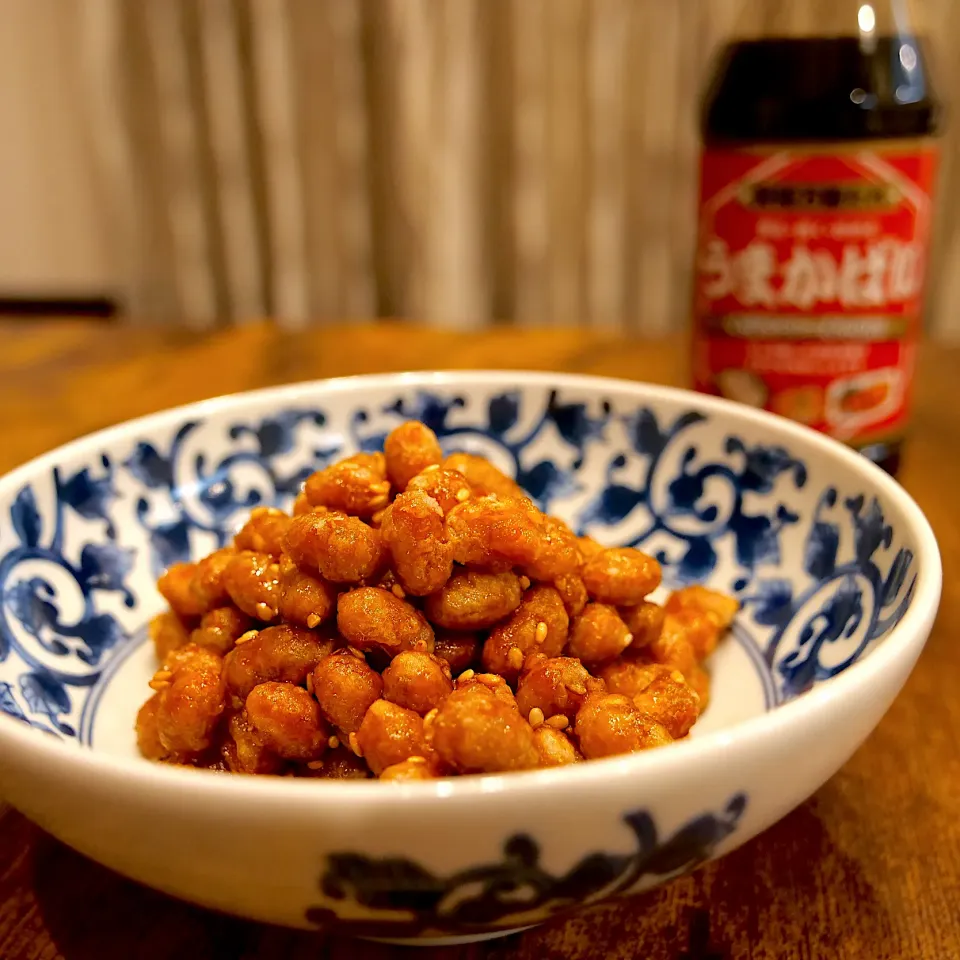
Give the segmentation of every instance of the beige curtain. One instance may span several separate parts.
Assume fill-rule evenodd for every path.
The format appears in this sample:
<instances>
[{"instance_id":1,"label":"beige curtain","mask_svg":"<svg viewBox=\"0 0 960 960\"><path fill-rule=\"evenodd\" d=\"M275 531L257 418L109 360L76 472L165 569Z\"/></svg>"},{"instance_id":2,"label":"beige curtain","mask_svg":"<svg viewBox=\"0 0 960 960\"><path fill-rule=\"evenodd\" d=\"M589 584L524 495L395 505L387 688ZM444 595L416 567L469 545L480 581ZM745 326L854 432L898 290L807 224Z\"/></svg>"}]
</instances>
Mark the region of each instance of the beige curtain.
<instances>
[{"instance_id":1,"label":"beige curtain","mask_svg":"<svg viewBox=\"0 0 960 960\"><path fill-rule=\"evenodd\" d=\"M271 316L288 325L377 316L415 317L467 328L495 322L615 325L652 335L685 325L691 268L697 164L696 100L713 52L739 10L736 0L107 0L84 0L81 11L91 137L102 174L102 204L124 278L125 305L130 319L211 324ZM960 270L937 270L930 322L935 331L960 335ZM955 223L956 190L949 176L939 229L937 265L960 264L960 230ZM954 0L928 0L926 14L940 36L957 36L960 22ZM940 87L960 100L960 64L945 55ZM811 0L807 15L814 21L826 0ZM957 138L956 124L946 150L950 163Z\"/></svg>"}]
</instances>

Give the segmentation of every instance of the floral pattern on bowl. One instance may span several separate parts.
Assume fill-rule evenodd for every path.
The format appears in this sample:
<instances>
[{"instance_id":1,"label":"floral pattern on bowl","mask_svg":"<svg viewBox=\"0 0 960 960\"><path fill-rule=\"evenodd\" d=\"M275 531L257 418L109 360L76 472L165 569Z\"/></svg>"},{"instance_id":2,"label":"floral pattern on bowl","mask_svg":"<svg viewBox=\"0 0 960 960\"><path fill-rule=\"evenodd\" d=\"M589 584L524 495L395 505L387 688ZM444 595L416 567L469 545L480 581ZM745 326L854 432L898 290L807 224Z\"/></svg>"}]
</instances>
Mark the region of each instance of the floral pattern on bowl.
<instances>
[{"instance_id":1,"label":"floral pattern on bowl","mask_svg":"<svg viewBox=\"0 0 960 960\"><path fill-rule=\"evenodd\" d=\"M290 407L253 422L185 422L162 448L142 439L119 461L107 453L69 473L53 468L47 498L31 484L21 488L9 510L11 536L0 537L0 662L14 657L19 667L0 672L0 709L54 735L72 737L92 726L83 706L111 658L142 631L144 576L132 576L148 559L150 576L228 540L246 511L259 504L288 506L308 473L351 450L378 450L388 429L403 419L421 419L435 430L446 448L480 451L515 476L542 508L564 515L578 530L605 542L637 545L659 556L670 585L709 580L726 553L733 576L719 586L734 592L744 604L737 637L748 644L773 706L844 670L899 621L910 601L915 577L911 549L897 545L876 499L822 489L812 510L800 508L796 497L807 485L807 466L781 446L751 444L732 434L709 459L700 455L697 436L710 421L694 409L665 420L648 407L620 413L606 399L592 405L550 390L537 399L513 390L495 394L476 404L462 394L418 391L374 408L350 410L341 433L325 410ZM776 574L785 533L792 527L804 537L804 578L800 583ZM586 479L601 474L601 485Z\"/></svg>"}]
</instances>

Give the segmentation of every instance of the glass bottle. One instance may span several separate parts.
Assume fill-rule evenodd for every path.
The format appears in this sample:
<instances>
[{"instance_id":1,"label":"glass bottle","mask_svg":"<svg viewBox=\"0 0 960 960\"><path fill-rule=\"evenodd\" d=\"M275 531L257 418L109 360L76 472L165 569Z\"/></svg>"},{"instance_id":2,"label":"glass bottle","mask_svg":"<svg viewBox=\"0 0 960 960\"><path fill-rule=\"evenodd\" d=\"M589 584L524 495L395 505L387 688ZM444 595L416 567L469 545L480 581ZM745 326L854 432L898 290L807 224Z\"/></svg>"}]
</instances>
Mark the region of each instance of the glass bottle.
<instances>
[{"instance_id":1,"label":"glass bottle","mask_svg":"<svg viewBox=\"0 0 960 960\"><path fill-rule=\"evenodd\" d=\"M818 7L809 0L749 0L738 34L722 49L702 102L701 125L703 144L694 306L693 367L695 388L775 411L845 441L895 474L908 421L917 341L922 327L924 279L936 179L941 106L931 86L928 57L914 11L905 0L833 0Z\"/></svg>"}]
</instances>

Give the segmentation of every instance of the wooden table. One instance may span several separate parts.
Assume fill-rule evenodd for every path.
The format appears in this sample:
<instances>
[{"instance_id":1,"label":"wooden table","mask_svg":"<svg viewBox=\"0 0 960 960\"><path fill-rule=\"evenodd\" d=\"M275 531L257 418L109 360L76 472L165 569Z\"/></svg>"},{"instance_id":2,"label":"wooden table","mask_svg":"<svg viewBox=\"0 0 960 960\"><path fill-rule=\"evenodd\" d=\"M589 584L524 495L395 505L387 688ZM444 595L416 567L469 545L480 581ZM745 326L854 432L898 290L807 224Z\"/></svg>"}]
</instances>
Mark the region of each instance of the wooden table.
<instances>
[{"instance_id":1,"label":"wooden table","mask_svg":"<svg viewBox=\"0 0 960 960\"><path fill-rule=\"evenodd\" d=\"M611 958L693 960L820 958L943 960L960 956L960 638L960 588L953 578L960 556L960 403L957 392L960 349L926 350L919 377L915 437L908 448L902 480L926 511L940 540L946 575L938 624L905 690L867 744L814 797L765 833L726 858L664 888L491 944L423 951L417 957L516 960ZM375 371L427 368L529 368L604 374L667 383L684 383L685 356L680 341L644 343L594 331L521 331L499 327L479 335L438 332L406 325L344 326L287 334L267 325L204 334L118 328L100 321L18 323L0 321L0 472L78 435L169 406L238 390L310 378ZM377 958L392 955L392 948L256 926L189 907L127 881L65 848L10 810L0 816L0 959L11 960L270 958Z\"/></svg>"}]
</instances>

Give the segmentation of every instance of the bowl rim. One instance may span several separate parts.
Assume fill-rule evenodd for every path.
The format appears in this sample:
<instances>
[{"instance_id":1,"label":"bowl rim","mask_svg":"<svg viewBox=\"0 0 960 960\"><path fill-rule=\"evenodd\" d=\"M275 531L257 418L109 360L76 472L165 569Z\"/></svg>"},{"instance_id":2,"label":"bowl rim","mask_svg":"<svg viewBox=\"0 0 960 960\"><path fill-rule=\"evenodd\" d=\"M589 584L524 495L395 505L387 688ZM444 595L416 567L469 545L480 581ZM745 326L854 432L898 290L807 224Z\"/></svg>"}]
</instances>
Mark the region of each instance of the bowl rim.
<instances>
[{"instance_id":1,"label":"bowl rim","mask_svg":"<svg viewBox=\"0 0 960 960\"><path fill-rule=\"evenodd\" d=\"M942 588L942 565L936 537L920 507L898 482L862 455L827 436L775 414L729 400L671 386L595 375L519 370L446 370L359 375L306 381L221 395L137 417L83 436L32 459L0 477L0 501L35 476L92 447L101 448L144 430L161 429L188 416L210 416L242 404L291 402L309 394L336 395L362 389L440 386L528 386L626 391L640 402L658 400L688 405L774 431L802 447L842 463L901 512L916 539L920 570L914 597L903 618L869 656L793 700L731 726L670 745L669 749L648 751L590 761L566 767L395 783L387 789L375 780L337 781L282 777L237 777L109 754L62 741L0 712L0 744L62 767L64 776L96 774L99 790L166 792L190 791L193 801L206 800L218 809L223 800L246 798L269 810L299 805L314 807L326 800L365 807L387 798L394 804L530 791L587 789L625 778L663 778L709 762L712 757L775 739L789 727L802 726L835 703L857 703L876 678L896 672L905 663L901 685L906 679L933 626Z\"/></svg>"}]
</instances>

